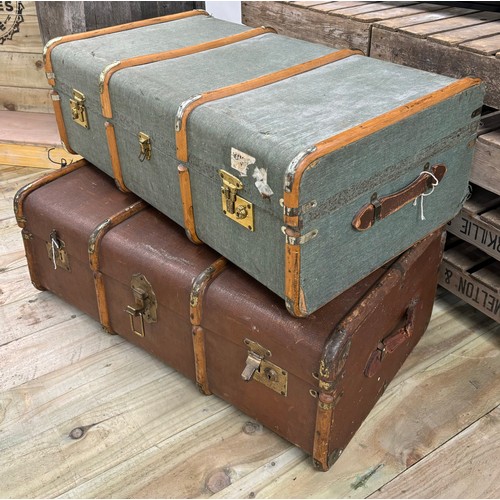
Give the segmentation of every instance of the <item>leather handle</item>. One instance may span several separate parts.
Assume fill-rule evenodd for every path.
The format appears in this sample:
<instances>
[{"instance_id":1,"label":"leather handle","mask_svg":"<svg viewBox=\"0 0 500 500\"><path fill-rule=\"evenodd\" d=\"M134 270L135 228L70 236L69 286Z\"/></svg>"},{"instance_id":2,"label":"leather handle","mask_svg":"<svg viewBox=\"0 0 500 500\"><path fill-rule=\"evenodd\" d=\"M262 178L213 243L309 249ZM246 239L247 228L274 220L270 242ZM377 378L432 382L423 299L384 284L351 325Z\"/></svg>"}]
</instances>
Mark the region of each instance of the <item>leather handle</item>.
<instances>
[{"instance_id":1,"label":"leather handle","mask_svg":"<svg viewBox=\"0 0 500 500\"><path fill-rule=\"evenodd\" d=\"M408 308L405 313L406 318L404 327L398 329L380 341L375 349L370 356L365 367L364 373L366 377L370 378L377 374L381 367L383 361L387 355L392 353L409 338L413 335L415 321L417 301L413 301Z\"/></svg>"},{"instance_id":2,"label":"leather handle","mask_svg":"<svg viewBox=\"0 0 500 500\"><path fill-rule=\"evenodd\" d=\"M377 199L373 199L359 210L352 222L352 226L359 231L363 231L372 227L376 221L384 218L399 210L407 204L413 201L419 196L423 194L435 184L436 180L441 181L447 170L445 164L436 164L428 171L423 171L414 181L404 188L397 192Z\"/></svg>"}]
</instances>

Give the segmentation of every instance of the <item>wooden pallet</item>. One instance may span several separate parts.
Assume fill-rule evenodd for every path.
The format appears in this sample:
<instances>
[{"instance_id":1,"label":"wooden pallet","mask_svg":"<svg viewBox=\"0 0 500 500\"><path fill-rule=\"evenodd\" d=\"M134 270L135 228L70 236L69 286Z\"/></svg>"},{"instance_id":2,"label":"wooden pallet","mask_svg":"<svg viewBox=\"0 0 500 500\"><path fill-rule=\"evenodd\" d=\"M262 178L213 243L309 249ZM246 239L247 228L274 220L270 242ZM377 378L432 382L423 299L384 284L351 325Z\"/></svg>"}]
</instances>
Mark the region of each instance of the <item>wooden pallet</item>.
<instances>
[{"instance_id":1,"label":"wooden pallet","mask_svg":"<svg viewBox=\"0 0 500 500\"><path fill-rule=\"evenodd\" d=\"M500 323L500 262L480 250L475 246L452 236L448 237L447 246L440 269L439 284L463 300L493 319Z\"/></svg>"},{"instance_id":2,"label":"wooden pallet","mask_svg":"<svg viewBox=\"0 0 500 500\"><path fill-rule=\"evenodd\" d=\"M357 48L362 50L366 55L458 78L470 75L480 77L485 81L487 90L485 101L489 106L500 109L500 13L453 7L437 3L407 2L354 2L350 1L330 2L311 1L307 2L242 2L242 18L244 23L250 26L270 25L282 34L339 48Z\"/></svg>"}]
</instances>

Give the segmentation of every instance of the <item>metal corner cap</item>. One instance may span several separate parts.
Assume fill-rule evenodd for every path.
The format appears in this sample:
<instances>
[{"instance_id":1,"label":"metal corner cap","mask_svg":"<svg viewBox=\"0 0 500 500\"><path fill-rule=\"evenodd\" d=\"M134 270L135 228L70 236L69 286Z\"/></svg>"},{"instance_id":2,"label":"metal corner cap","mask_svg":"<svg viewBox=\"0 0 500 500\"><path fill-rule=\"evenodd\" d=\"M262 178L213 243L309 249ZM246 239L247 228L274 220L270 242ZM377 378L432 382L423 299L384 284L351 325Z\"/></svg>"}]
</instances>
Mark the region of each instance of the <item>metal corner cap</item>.
<instances>
[{"instance_id":1,"label":"metal corner cap","mask_svg":"<svg viewBox=\"0 0 500 500\"><path fill-rule=\"evenodd\" d=\"M99 78L99 89L100 93L103 93L104 89L104 83L107 73L113 68L121 64L121 61L114 61L106 66L101 72Z\"/></svg>"},{"instance_id":2,"label":"metal corner cap","mask_svg":"<svg viewBox=\"0 0 500 500\"><path fill-rule=\"evenodd\" d=\"M300 163L309 155L317 150L317 146L312 146L307 149L300 152L296 155L285 170L284 189L285 192L291 192L295 178L296 171Z\"/></svg>"},{"instance_id":3,"label":"metal corner cap","mask_svg":"<svg viewBox=\"0 0 500 500\"><path fill-rule=\"evenodd\" d=\"M177 111L175 119L175 131L178 132L181 130L182 126L182 119L184 115L186 108L192 103L196 101L202 97L200 93L189 98L183 102L182 102Z\"/></svg>"},{"instance_id":4,"label":"metal corner cap","mask_svg":"<svg viewBox=\"0 0 500 500\"><path fill-rule=\"evenodd\" d=\"M64 37L60 36L58 37L56 37L48 41L45 45L43 49L43 53L42 53L44 63L46 60L46 56L49 48L54 44L60 41Z\"/></svg>"}]
</instances>

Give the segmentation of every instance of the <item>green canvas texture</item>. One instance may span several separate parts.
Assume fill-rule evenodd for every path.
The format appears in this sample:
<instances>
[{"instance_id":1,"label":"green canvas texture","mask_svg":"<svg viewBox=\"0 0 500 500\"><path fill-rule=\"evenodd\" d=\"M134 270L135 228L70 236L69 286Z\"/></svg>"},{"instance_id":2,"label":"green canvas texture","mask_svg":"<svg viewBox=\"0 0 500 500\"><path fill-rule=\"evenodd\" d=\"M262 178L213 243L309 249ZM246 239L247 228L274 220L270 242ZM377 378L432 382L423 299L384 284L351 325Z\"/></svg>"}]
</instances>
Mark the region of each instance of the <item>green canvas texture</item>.
<instances>
[{"instance_id":1,"label":"green canvas texture","mask_svg":"<svg viewBox=\"0 0 500 500\"><path fill-rule=\"evenodd\" d=\"M289 165L301 154L317 143L452 84L454 79L354 54L321 67L263 87L201 105L190 115L187 125L188 160L185 164L190 173L196 231L199 238L280 296L285 297L285 243L282 201ZM300 188L300 205L312 207L301 215L301 234L318 234L301 246L300 284L308 314L312 312L452 218L459 210L466 192L472 159L471 141L475 136L479 116L473 114L482 104L483 87L477 85L330 154L305 173ZM195 95L265 75L335 52L327 47L274 34L266 34L189 56L121 70L111 78L110 89L114 124L125 186L178 223L184 224L176 154L175 119L181 104ZM113 175L99 100L98 79L103 68L115 60L197 44L241 32L248 28L202 15L150 27L61 45L53 50L54 70L71 147L109 175ZM444 163L449 170L431 195L411 203L364 232L355 231L351 223L354 216L375 192L381 197L398 191L413 182L428 164ZM222 213L220 168L239 178L244 187L238 194L254 205L255 231L249 231ZM72 122L68 102L73 87L87 94L90 126L88 130ZM150 161L139 161L138 132L151 136L152 154ZM234 151L246 158L246 167L234 162Z\"/></svg>"}]
</instances>

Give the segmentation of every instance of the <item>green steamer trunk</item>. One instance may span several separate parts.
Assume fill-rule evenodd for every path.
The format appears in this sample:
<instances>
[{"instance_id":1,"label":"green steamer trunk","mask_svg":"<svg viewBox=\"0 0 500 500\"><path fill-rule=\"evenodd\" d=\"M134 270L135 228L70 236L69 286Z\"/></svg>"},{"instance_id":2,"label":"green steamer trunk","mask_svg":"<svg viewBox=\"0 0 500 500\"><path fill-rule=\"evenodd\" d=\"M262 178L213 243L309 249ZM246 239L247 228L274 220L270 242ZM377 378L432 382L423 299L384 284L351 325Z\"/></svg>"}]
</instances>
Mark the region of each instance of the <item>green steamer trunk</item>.
<instances>
[{"instance_id":1,"label":"green steamer trunk","mask_svg":"<svg viewBox=\"0 0 500 500\"><path fill-rule=\"evenodd\" d=\"M54 86L61 134L67 145L116 179L120 188L134 192L182 226L193 241L208 244L281 297L294 316L307 316L455 216L459 211L467 191L474 142L484 90L479 81L471 78L457 80L365 57L355 51L341 51L221 21L198 12L190 17L164 19L156 24L79 39L63 40L49 46L49 80Z\"/></svg>"}]
</instances>

